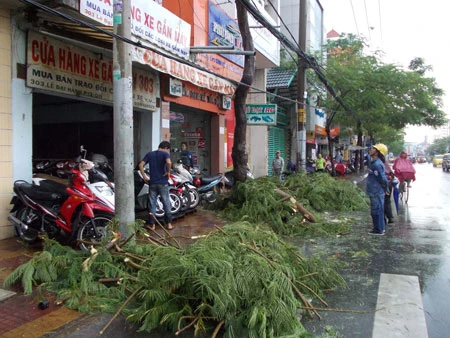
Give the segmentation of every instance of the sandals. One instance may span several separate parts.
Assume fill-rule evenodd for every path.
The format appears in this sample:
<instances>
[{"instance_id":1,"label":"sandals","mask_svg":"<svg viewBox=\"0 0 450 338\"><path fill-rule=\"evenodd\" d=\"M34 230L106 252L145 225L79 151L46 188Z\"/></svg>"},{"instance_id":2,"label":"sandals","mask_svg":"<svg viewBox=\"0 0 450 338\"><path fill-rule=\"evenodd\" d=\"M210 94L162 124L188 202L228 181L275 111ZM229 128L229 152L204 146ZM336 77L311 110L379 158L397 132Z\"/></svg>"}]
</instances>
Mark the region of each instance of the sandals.
<instances>
[{"instance_id":1,"label":"sandals","mask_svg":"<svg viewBox=\"0 0 450 338\"><path fill-rule=\"evenodd\" d=\"M173 230L174 228L175 227L171 224L167 225L167 227L168 230Z\"/></svg>"}]
</instances>

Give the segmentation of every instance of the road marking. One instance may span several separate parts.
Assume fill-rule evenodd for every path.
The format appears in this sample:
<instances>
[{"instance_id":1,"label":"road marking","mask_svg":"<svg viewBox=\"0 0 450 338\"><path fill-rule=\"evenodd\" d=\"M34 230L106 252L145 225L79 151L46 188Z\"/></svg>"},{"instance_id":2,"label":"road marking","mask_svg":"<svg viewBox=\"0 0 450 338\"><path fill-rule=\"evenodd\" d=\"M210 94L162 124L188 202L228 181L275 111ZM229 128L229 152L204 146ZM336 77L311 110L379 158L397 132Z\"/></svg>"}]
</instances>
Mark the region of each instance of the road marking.
<instances>
[{"instance_id":1,"label":"road marking","mask_svg":"<svg viewBox=\"0 0 450 338\"><path fill-rule=\"evenodd\" d=\"M407 337L424 338L428 337L426 322L423 307L418 277L405 275L387 274L382 273L380 277L380 282L378 291L377 308L375 315L372 338Z\"/></svg>"}]
</instances>

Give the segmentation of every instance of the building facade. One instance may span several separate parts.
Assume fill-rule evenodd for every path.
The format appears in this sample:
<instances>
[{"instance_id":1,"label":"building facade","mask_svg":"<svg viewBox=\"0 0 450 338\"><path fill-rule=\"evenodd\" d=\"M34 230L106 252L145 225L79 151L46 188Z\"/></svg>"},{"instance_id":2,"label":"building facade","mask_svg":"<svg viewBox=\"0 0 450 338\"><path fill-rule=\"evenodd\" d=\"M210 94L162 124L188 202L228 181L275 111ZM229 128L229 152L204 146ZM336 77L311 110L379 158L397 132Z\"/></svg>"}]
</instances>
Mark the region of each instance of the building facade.
<instances>
[{"instance_id":1,"label":"building facade","mask_svg":"<svg viewBox=\"0 0 450 338\"><path fill-rule=\"evenodd\" d=\"M32 180L34 162L43 159L68 159L76 157L81 144L91 153L102 153L112 160L114 156L113 78L115 74L113 62L112 39L107 33L112 31L114 17L111 1L91 0L59 0L52 3L52 10L63 14L59 16L43 8L10 0L0 3L0 65L2 69L0 84L0 115L2 119L0 143L2 151L2 160L0 200L0 238L13 237L13 230L7 220L14 179ZM239 48L241 39L232 5L206 0L184 0L180 2L132 0L131 39L136 42L132 47L133 124L134 161L136 165L147 151L155 149L161 140L169 140L172 144L172 158L178 159L182 141L186 143L193 156L195 165L209 174L221 172L232 165L231 158L235 122L233 97L237 82L242 76L243 56L237 54L191 53L195 46L226 47L233 46ZM256 27L256 31L257 63L256 87L265 86L265 67L277 65L280 47ZM267 127L262 134L256 126L248 128L248 141L249 156L255 164L261 156L267 161L267 150L258 147L252 153L252 143L267 139ZM265 98L264 94L250 95L249 102L258 102ZM87 23L101 29L95 31L82 23ZM66 15L75 21L66 20Z\"/></svg>"}]
</instances>

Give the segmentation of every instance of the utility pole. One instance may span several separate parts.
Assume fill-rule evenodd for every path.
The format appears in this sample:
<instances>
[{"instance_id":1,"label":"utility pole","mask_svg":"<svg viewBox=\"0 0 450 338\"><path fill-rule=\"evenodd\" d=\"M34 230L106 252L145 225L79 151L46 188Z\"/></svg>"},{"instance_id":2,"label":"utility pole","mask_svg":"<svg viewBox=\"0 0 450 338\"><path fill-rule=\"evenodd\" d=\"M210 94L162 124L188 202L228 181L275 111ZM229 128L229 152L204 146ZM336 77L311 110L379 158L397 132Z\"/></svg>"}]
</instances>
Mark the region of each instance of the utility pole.
<instances>
[{"instance_id":1,"label":"utility pole","mask_svg":"<svg viewBox=\"0 0 450 338\"><path fill-rule=\"evenodd\" d=\"M114 117L113 121L114 125L114 159L115 181L115 214L119 221L119 230L123 238L128 238L134 232L130 226L135 222L135 208L134 187L133 168L134 170L133 117L132 78L132 68L131 49L129 45L119 38L113 38L113 75ZM114 0L113 7L113 20L114 32L119 36L130 39L131 35L131 1L125 0Z\"/></svg>"},{"instance_id":2,"label":"utility pole","mask_svg":"<svg viewBox=\"0 0 450 338\"><path fill-rule=\"evenodd\" d=\"M297 133L296 137L297 141L297 156L298 168L306 169L306 124L306 99L307 95L306 90L306 68L304 60L299 54L298 57L297 86L298 87L297 100ZM299 9L299 38L298 36L300 51L306 52L306 39L307 17L307 0L300 0Z\"/></svg>"}]
</instances>

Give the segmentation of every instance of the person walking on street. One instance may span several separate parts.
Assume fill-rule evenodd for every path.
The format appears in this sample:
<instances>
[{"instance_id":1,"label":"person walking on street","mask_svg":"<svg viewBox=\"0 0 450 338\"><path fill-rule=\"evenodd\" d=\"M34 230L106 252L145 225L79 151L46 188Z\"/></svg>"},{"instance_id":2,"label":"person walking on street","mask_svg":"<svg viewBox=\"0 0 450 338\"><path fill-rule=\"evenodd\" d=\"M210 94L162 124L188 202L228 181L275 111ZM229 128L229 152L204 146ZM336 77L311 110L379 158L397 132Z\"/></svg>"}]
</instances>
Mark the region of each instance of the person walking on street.
<instances>
[{"instance_id":1,"label":"person walking on street","mask_svg":"<svg viewBox=\"0 0 450 338\"><path fill-rule=\"evenodd\" d=\"M277 150L275 154L275 157L272 162L272 170L273 176L278 176L276 177L281 178L281 175L284 169L284 160L280 155L280 150Z\"/></svg>"},{"instance_id":2,"label":"person walking on street","mask_svg":"<svg viewBox=\"0 0 450 338\"><path fill-rule=\"evenodd\" d=\"M322 154L319 153L317 158L316 161L316 165L317 171L323 172L324 170L326 161L325 160L322 155Z\"/></svg>"},{"instance_id":3,"label":"person walking on street","mask_svg":"<svg viewBox=\"0 0 450 338\"><path fill-rule=\"evenodd\" d=\"M389 188L385 195L384 206L385 215L385 219L387 219L387 223L391 224L394 223L394 218L392 209L392 205L391 198L393 190L393 184L394 174L387 160L386 159L384 163L385 165L385 172L387 180L388 180Z\"/></svg>"},{"instance_id":4,"label":"person walking on street","mask_svg":"<svg viewBox=\"0 0 450 338\"><path fill-rule=\"evenodd\" d=\"M164 218L168 231L173 229L172 221L171 206L169 194L168 180L170 176L171 164L170 153L171 145L168 141L164 141L159 144L158 149L147 153L139 164L139 169L144 180L149 186L149 218L148 222L153 230L155 230L156 215L156 204L158 195L160 195L164 210ZM150 177L147 177L144 171L144 167L147 163L149 166Z\"/></svg>"},{"instance_id":5,"label":"person walking on street","mask_svg":"<svg viewBox=\"0 0 450 338\"><path fill-rule=\"evenodd\" d=\"M370 211L372 219L373 228L368 234L375 235L384 235L385 230L384 207L384 203L386 192L388 191L389 187L388 181L385 174L385 157L388 151L387 147L383 144L379 143L372 147L369 153L371 157L369 165L368 177L367 181L366 192L370 199Z\"/></svg>"}]
</instances>

